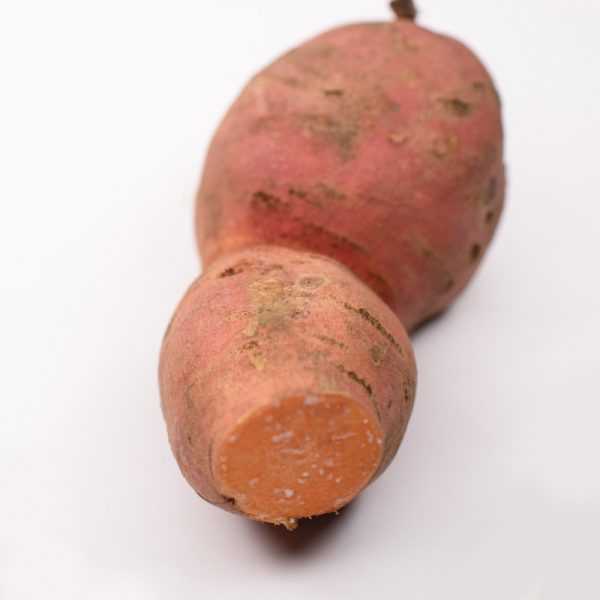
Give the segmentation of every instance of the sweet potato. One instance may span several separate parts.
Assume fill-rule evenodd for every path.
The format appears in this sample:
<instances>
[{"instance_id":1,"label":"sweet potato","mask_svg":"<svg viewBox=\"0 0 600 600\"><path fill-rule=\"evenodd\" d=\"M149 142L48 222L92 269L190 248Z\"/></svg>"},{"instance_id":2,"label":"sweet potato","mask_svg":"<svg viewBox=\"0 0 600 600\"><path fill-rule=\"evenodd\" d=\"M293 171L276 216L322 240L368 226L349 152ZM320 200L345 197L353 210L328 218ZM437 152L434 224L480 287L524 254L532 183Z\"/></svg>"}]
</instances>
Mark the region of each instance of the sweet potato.
<instances>
[{"instance_id":1,"label":"sweet potato","mask_svg":"<svg viewBox=\"0 0 600 600\"><path fill-rule=\"evenodd\" d=\"M419 27L411 21L411 2L393 2L400 18L394 22L351 25L329 31L281 57L251 80L226 116L211 143L198 196L197 235L205 271L185 295L166 334L160 361L161 398L171 445L183 473L195 490L211 503L256 519L292 527L298 518L339 510L388 466L405 432L414 397L416 372L407 332L445 308L467 283L488 246L501 212L504 194L503 142L499 99L493 83L478 59L459 42Z\"/></svg>"}]
</instances>

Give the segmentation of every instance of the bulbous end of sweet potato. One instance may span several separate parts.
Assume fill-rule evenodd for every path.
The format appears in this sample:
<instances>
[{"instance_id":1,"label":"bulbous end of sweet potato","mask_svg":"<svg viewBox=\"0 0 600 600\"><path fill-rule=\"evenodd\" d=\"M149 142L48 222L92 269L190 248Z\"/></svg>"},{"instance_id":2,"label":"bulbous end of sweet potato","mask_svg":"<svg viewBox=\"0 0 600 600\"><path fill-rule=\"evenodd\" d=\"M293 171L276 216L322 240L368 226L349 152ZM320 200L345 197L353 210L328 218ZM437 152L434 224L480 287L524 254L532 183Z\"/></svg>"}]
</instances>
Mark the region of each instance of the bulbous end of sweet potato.
<instances>
[{"instance_id":1,"label":"bulbous end of sweet potato","mask_svg":"<svg viewBox=\"0 0 600 600\"><path fill-rule=\"evenodd\" d=\"M336 511L349 502L390 463L402 439L413 404L416 377L414 359L406 332L389 307L345 267L329 258L274 246L253 247L215 261L188 291L178 308L165 336L160 363L161 396L170 442L183 474L198 493L214 504L259 520L293 527L298 518Z\"/></svg>"},{"instance_id":2,"label":"bulbous end of sweet potato","mask_svg":"<svg viewBox=\"0 0 600 600\"><path fill-rule=\"evenodd\" d=\"M245 247L267 243L328 255L348 267L392 308L408 331L440 312L460 293L480 264L502 212L505 185L502 124L499 97L489 73L470 50L457 41L419 27L407 17L392 22L354 24L330 30L288 52L252 78L220 124L207 155L197 203L197 237L204 264ZM394 3L399 14L410 14L410 2Z\"/></svg>"}]
</instances>

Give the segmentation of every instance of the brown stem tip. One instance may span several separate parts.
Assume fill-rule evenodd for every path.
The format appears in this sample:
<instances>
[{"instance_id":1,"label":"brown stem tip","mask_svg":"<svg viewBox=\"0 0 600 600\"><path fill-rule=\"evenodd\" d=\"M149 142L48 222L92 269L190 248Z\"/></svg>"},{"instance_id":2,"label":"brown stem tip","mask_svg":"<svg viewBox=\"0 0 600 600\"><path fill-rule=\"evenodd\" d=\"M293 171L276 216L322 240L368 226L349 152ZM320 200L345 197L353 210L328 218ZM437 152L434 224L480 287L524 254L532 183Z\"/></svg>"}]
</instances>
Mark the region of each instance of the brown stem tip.
<instances>
[{"instance_id":1,"label":"brown stem tip","mask_svg":"<svg viewBox=\"0 0 600 600\"><path fill-rule=\"evenodd\" d=\"M417 15L417 11L415 6L413 0L393 0L390 4L392 9L399 19L407 19L414 20Z\"/></svg>"}]
</instances>

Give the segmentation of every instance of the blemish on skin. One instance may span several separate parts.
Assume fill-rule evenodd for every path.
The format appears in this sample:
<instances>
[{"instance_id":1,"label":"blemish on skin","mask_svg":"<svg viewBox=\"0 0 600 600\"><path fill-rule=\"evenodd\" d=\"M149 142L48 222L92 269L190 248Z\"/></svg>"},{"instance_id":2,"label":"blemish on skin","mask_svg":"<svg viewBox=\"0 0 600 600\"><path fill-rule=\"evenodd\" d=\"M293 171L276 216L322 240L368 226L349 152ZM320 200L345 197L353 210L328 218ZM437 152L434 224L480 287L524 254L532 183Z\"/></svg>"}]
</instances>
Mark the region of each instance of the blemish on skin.
<instances>
[{"instance_id":1,"label":"blemish on skin","mask_svg":"<svg viewBox=\"0 0 600 600\"><path fill-rule=\"evenodd\" d=\"M316 396L306 396L304 400L304 405L311 406L309 405L314 405L319 403L319 398Z\"/></svg>"},{"instance_id":2,"label":"blemish on skin","mask_svg":"<svg viewBox=\"0 0 600 600\"><path fill-rule=\"evenodd\" d=\"M186 387L183 394L183 399L185 403L187 409L192 410L195 408L193 397L191 393L194 387L198 382L197 378L190 383Z\"/></svg>"},{"instance_id":3,"label":"blemish on skin","mask_svg":"<svg viewBox=\"0 0 600 600\"><path fill-rule=\"evenodd\" d=\"M428 240L417 234L406 236L404 238L412 248L417 253L424 258L428 260L437 260L438 258L435 251L432 247Z\"/></svg>"},{"instance_id":4,"label":"blemish on skin","mask_svg":"<svg viewBox=\"0 0 600 600\"><path fill-rule=\"evenodd\" d=\"M340 483L343 478L344 477L340 476L335 479L335 483Z\"/></svg>"},{"instance_id":5,"label":"blemish on skin","mask_svg":"<svg viewBox=\"0 0 600 600\"><path fill-rule=\"evenodd\" d=\"M450 278L444 284L442 289L442 293L446 293L448 292L454 287L455 283L454 279Z\"/></svg>"},{"instance_id":6,"label":"blemish on skin","mask_svg":"<svg viewBox=\"0 0 600 600\"><path fill-rule=\"evenodd\" d=\"M329 467L333 467L334 463L335 462L331 459L325 459L323 462L325 466Z\"/></svg>"},{"instance_id":7,"label":"blemish on skin","mask_svg":"<svg viewBox=\"0 0 600 600\"><path fill-rule=\"evenodd\" d=\"M472 107L469 103L464 101L459 98L454 97L452 98L441 98L440 100L445 108L452 112L456 117L463 118L467 116L471 113Z\"/></svg>"},{"instance_id":8,"label":"blemish on skin","mask_svg":"<svg viewBox=\"0 0 600 600\"><path fill-rule=\"evenodd\" d=\"M351 379L357 383L362 386L369 396L372 396L373 392L372 386L355 372L350 370L347 370L344 366L340 364L335 366L343 373L344 373Z\"/></svg>"},{"instance_id":9,"label":"blemish on skin","mask_svg":"<svg viewBox=\"0 0 600 600\"><path fill-rule=\"evenodd\" d=\"M302 473L302 477L307 477L311 474L309 472L305 471Z\"/></svg>"},{"instance_id":10,"label":"blemish on skin","mask_svg":"<svg viewBox=\"0 0 600 600\"><path fill-rule=\"evenodd\" d=\"M430 154L435 158L442 159L446 157L453 149L456 143L456 136L445 136L447 137L442 137L435 140L429 150Z\"/></svg>"},{"instance_id":11,"label":"blemish on skin","mask_svg":"<svg viewBox=\"0 0 600 600\"><path fill-rule=\"evenodd\" d=\"M296 196L302 199L306 199L308 197L308 193L306 191L295 188L289 188L288 190L288 194L294 196Z\"/></svg>"},{"instance_id":12,"label":"blemish on skin","mask_svg":"<svg viewBox=\"0 0 600 600\"><path fill-rule=\"evenodd\" d=\"M293 435L293 431L287 431L280 434L273 435L271 439L273 443L277 443L290 439Z\"/></svg>"},{"instance_id":13,"label":"blemish on skin","mask_svg":"<svg viewBox=\"0 0 600 600\"><path fill-rule=\"evenodd\" d=\"M234 434L229 436L228 439L229 442L232 443L236 442L238 438L238 436Z\"/></svg>"},{"instance_id":14,"label":"blemish on skin","mask_svg":"<svg viewBox=\"0 0 600 600\"><path fill-rule=\"evenodd\" d=\"M330 345L339 347L343 349L347 348L346 347L346 344L337 340L336 339L321 335L314 335L315 338L321 341Z\"/></svg>"},{"instance_id":15,"label":"blemish on skin","mask_svg":"<svg viewBox=\"0 0 600 600\"><path fill-rule=\"evenodd\" d=\"M384 357L387 352L387 347L382 346L378 344L374 344L369 350L369 355L373 363L377 366L381 363Z\"/></svg>"},{"instance_id":16,"label":"blemish on skin","mask_svg":"<svg viewBox=\"0 0 600 600\"><path fill-rule=\"evenodd\" d=\"M317 276L304 276L298 282L300 286L306 289L315 289L321 286L325 283L325 279L321 277Z\"/></svg>"},{"instance_id":17,"label":"blemish on skin","mask_svg":"<svg viewBox=\"0 0 600 600\"><path fill-rule=\"evenodd\" d=\"M329 473L326 478L327 480L331 480L333 478L333 474L331 473Z\"/></svg>"},{"instance_id":18,"label":"blemish on skin","mask_svg":"<svg viewBox=\"0 0 600 600\"><path fill-rule=\"evenodd\" d=\"M270 72L262 72L259 77L269 78L282 84L289 87L295 88L302 87L306 87L305 83L299 79L295 77L285 77L279 76L274 73Z\"/></svg>"},{"instance_id":19,"label":"blemish on skin","mask_svg":"<svg viewBox=\"0 0 600 600\"><path fill-rule=\"evenodd\" d=\"M365 276L365 280L373 290L377 292L385 301L390 301L394 294L392 287L388 281L378 273L371 270L365 270L364 274Z\"/></svg>"},{"instance_id":20,"label":"blemish on skin","mask_svg":"<svg viewBox=\"0 0 600 600\"><path fill-rule=\"evenodd\" d=\"M250 337L251 337L256 334L256 332L258 328L258 321L254 318L247 326L244 330L243 332L245 336Z\"/></svg>"},{"instance_id":21,"label":"blemish on skin","mask_svg":"<svg viewBox=\"0 0 600 600\"><path fill-rule=\"evenodd\" d=\"M320 194L330 200L337 201L343 201L347 200L346 194L330 186L323 182L317 182L315 186Z\"/></svg>"},{"instance_id":22,"label":"blemish on skin","mask_svg":"<svg viewBox=\"0 0 600 600\"><path fill-rule=\"evenodd\" d=\"M286 498L291 498L294 494L294 490L287 488L283 490L283 491Z\"/></svg>"},{"instance_id":23,"label":"blemish on skin","mask_svg":"<svg viewBox=\"0 0 600 600\"><path fill-rule=\"evenodd\" d=\"M481 253L481 245L479 244L473 244L471 247L470 251L470 255L471 259L473 262L475 261L480 257Z\"/></svg>"},{"instance_id":24,"label":"blemish on skin","mask_svg":"<svg viewBox=\"0 0 600 600\"><path fill-rule=\"evenodd\" d=\"M281 201L278 197L260 190L253 194L252 199L252 205L256 208L266 208L270 210L276 209L281 203Z\"/></svg>"},{"instance_id":25,"label":"blemish on skin","mask_svg":"<svg viewBox=\"0 0 600 600\"><path fill-rule=\"evenodd\" d=\"M302 240L310 239L315 241L319 239L319 244L326 244L332 248L337 249L345 249L346 251L359 253L365 256L369 255L368 251L362 246L355 241L340 233L328 229L299 217L293 217L293 221L297 223L302 230L300 236Z\"/></svg>"},{"instance_id":26,"label":"blemish on skin","mask_svg":"<svg viewBox=\"0 0 600 600\"><path fill-rule=\"evenodd\" d=\"M368 441L368 443L372 443L374 438L374 437L371 431L369 430L367 430L366 433Z\"/></svg>"},{"instance_id":27,"label":"blemish on skin","mask_svg":"<svg viewBox=\"0 0 600 600\"><path fill-rule=\"evenodd\" d=\"M324 475L324 469L320 468L318 470L319 475L322 475L320 476Z\"/></svg>"},{"instance_id":28,"label":"blemish on skin","mask_svg":"<svg viewBox=\"0 0 600 600\"><path fill-rule=\"evenodd\" d=\"M243 272L252 266L252 263L245 261L241 261L235 265L226 269L219 274L217 278L221 278L230 277L239 274Z\"/></svg>"},{"instance_id":29,"label":"blemish on skin","mask_svg":"<svg viewBox=\"0 0 600 600\"><path fill-rule=\"evenodd\" d=\"M376 329L377 329L399 354L403 353L402 349L400 345L390 332L389 333L381 323L365 309L355 307L347 302L342 302L345 309L355 312Z\"/></svg>"},{"instance_id":30,"label":"blemish on skin","mask_svg":"<svg viewBox=\"0 0 600 600\"><path fill-rule=\"evenodd\" d=\"M297 310L290 300L290 289L286 286L285 282L279 279L273 278L272 279L260 280L253 282L250 286L249 291L255 305L256 314L253 323L255 324L253 329L254 334L259 327L276 326L280 324L287 318L294 314Z\"/></svg>"},{"instance_id":31,"label":"blemish on skin","mask_svg":"<svg viewBox=\"0 0 600 600\"><path fill-rule=\"evenodd\" d=\"M249 132L254 134L263 132L268 129L277 124L280 119L278 115L270 114L271 115L266 115L249 120L248 124L248 128Z\"/></svg>"},{"instance_id":32,"label":"blemish on skin","mask_svg":"<svg viewBox=\"0 0 600 600\"><path fill-rule=\"evenodd\" d=\"M264 275L265 276L271 274L275 272L279 272L283 270L282 266L277 264L273 264L264 268L260 271L260 275Z\"/></svg>"},{"instance_id":33,"label":"blemish on skin","mask_svg":"<svg viewBox=\"0 0 600 600\"><path fill-rule=\"evenodd\" d=\"M486 191L484 197L484 203L487 205L491 204L495 199L498 186L498 182L496 176L491 177L487 185Z\"/></svg>"},{"instance_id":34,"label":"blemish on skin","mask_svg":"<svg viewBox=\"0 0 600 600\"><path fill-rule=\"evenodd\" d=\"M485 221L488 225L492 223L494 219L494 211L488 211L485 216Z\"/></svg>"},{"instance_id":35,"label":"blemish on skin","mask_svg":"<svg viewBox=\"0 0 600 600\"><path fill-rule=\"evenodd\" d=\"M407 139L406 133L399 131L391 132L387 134L387 139L389 143L395 146L399 146L405 143Z\"/></svg>"},{"instance_id":36,"label":"blemish on skin","mask_svg":"<svg viewBox=\"0 0 600 600\"><path fill-rule=\"evenodd\" d=\"M258 371L263 371L267 362L267 355L264 353L251 355L250 354L249 359L254 368Z\"/></svg>"},{"instance_id":37,"label":"blemish on skin","mask_svg":"<svg viewBox=\"0 0 600 600\"><path fill-rule=\"evenodd\" d=\"M224 496L222 496L224 502L234 507L236 503L235 498Z\"/></svg>"},{"instance_id":38,"label":"blemish on skin","mask_svg":"<svg viewBox=\"0 0 600 600\"><path fill-rule=\"evenodd\" d=\"M342 89L328 89L324 90L324 95L329 96L339 97L343 96L344 92Z\"/></svg>"},{"instance_id":39,"label":"blemish on skin","mask_svg":"<svg viewBox=\"0 0 600 600\"><path fill-rule=\"evenodd\" d=\"M337 150L341 160L346 162L354 158L353 152L355 141L359 134L359 129L357 124L349 120L342 117L335 118L329 114L323 113L295 113L293 116L296 122L298 128L306 138L311 138L319 140L325 144L334 146Z\"/></svg>"},{"instance_id":40,"label":"blemish on skin","mask_svg":"<svg viewBox=\"0 0 600 600\"><path fill-rule=\"evenodd\" d=\"M253 488L257 487L257 486L259 482L259 478L258 477L254 477L256 478L253 478L248 481L248 485Z\"/></svg>"},{"instance_id":41,"label":"blemish on skin","mask_svg":"<svg viewBox=\"0 0 600 600\"><path fill-rule=\"evenodd\" d=\"M303 484L306 482L306 479L302 478L298 478L297 481L298 483Z\"/></svg>"}]
</instances>

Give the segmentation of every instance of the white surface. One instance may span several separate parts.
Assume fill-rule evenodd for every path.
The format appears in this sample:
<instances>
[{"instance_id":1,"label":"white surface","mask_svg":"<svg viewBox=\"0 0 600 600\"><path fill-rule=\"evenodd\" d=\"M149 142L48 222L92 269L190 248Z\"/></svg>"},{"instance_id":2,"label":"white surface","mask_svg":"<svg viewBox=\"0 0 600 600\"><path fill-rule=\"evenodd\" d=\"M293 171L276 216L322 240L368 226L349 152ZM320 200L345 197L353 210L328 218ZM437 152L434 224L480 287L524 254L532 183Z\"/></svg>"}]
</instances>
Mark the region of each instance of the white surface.
<instances>
[{"instance_id":1,"label":"white surface","mask_svg":"<svg viewBox=\"0 0 600 600\"><path fill-rule=\"evenodd\" d=\"M417 403L405 442L391 468L337 519L290 534L224 513L202 502L183 480L170 453L159 408L156 368L160 340L173 308L198 271L192 228L192 203L207 142L222 113L251 74L288 47L337 23L389 17L385 0L293 1L6 1L0 2L0 317L0 599L103 599L366 598L542 600L600 599L600 395L596 378L600 369L600 253L599 114L600 5L594 0L421 1L421 24L458 36L479 52L493 71L504 99L510 187L507 209L497 238L474 283L446 315L414 337L420 377Z\"/></svg>"}]
</instances>

